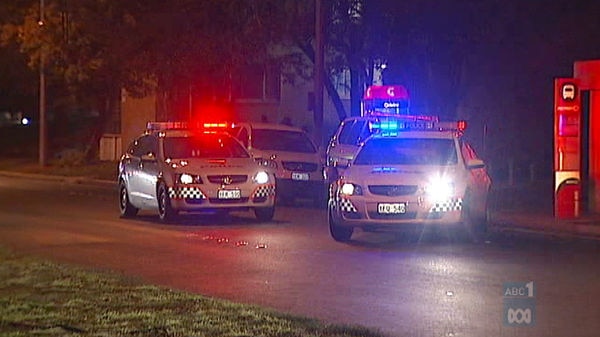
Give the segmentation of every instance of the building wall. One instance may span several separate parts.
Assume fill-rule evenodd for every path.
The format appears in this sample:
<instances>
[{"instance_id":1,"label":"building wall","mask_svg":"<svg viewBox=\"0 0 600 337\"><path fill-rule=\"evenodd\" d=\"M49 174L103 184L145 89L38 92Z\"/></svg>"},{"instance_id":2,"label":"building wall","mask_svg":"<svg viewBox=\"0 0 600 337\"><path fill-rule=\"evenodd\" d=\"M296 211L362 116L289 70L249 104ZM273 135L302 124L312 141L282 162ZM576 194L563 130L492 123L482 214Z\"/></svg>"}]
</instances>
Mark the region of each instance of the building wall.
<instances>
[{"instance_id":1,"label":"building wall","mask_svg":"<svg viewBox=\"0 0 600 337\"><path fill-rule=\"evenodd\" d=\"M314 92L313 82L308 80L299 80L293 84L283 81L281 85L281 97L279 101L271 100L242 100L233 102L234 114L234 121L260 121L265 117L269 122L282 123L288 117L292 125L303 128L314 137L315 132L314 119L314 113L308 98ZM156 96L152 95L144 98L134 98L130 96L123 90L121 102L121 132L120 136L121 152L117 154L117 159L123 153L131 142L144 131L148 121L158 121ZM339 117L326 92L324 94L323 128L324 146L339 124ZM346 107L346 113L349 113L349 100L343 100ZM111 139L115 136L111 134Z\"/></svg>"},{"instance_id":2,"label":"building wall","mask_svg":"<svg viewBox=\"0 0 600 337\"><path fill-rule=\"evenodd\" d=\"M128 146L135 138L143 133L146 127L148 121L156 121L156 97L153 95L142 98L134 98L130 96L123 90L121 101L121 132L122 154Z\"/></svg>"}]
</instances>

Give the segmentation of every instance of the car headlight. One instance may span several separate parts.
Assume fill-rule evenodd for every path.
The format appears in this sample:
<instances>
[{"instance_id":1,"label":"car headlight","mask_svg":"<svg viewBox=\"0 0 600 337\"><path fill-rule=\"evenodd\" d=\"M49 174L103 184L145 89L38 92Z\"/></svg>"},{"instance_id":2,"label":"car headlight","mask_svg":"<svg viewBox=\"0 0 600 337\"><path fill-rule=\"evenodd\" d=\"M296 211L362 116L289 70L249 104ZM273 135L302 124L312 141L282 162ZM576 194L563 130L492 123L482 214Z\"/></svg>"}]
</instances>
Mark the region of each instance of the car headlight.
<instances>
[{"instance_id":1,"label":"car headlight","mask_svg":"<svg viewBox=\"0 0 600 337\"><path fill-rule=\"evenodd\" d=\"M341 186L340 193L344 195L362 195L362 187L358 185L350 183L342 183Z\"/></svg>"},{"instance_id":2,"label":"car headlight","mask_svg":"<svg viewBox=\"0 0 600 337\"><path fill-rule=\"evenodd\" d=\"M451 197L455 194L455 186L453 181L446 177L436 176L431 178L430 178L429 182L424 186L425 193L431 198L435 200L442 200Z\"/></svg>"},{"instance_id":3,"label":"car headlight","mask_svg":"<svg viewBox=\"0 0 600 337\"><path fill-rule=\"evenodd\" d=\"M192 175L187 173L182 173L177 176L177 182L181 184L202 184L202 180L200 176L196 175Z\"/></svg>"},{"instance_id":4,"label":"car headlight","mask_svg":"<svg viewBox=\"0 0 600 337\"><path fill-rule=\"evenodd\" d=\"M258 184L265 184L269 182L269 174L264 171L260 171L256 173L253 178L254 182Z\"/></svg>"}]
</instances>

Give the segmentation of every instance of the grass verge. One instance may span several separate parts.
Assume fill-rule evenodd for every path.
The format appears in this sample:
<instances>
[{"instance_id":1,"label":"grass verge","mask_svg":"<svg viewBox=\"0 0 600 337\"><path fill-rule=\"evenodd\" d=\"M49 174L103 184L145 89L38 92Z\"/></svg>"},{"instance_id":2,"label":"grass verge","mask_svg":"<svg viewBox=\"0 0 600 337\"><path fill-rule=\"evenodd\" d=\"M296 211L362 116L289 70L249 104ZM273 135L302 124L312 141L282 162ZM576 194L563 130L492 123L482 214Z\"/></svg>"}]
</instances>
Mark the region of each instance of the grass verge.
<instances>
[{"instance_id":1,"label":"grass verge","mask_svg":"<svg viewBox=\"0 0 600 337\"><path fill-rule=\"evenodd\" d=\"M329 325L316 320L278 313L260 308L144 284L135 280L117 275L92 271L33 258L20 256L0 248L0 336L12 337L31 336L146 336L159 337L182 336L284 336L289 337L328 336L384 336L380 332L358 326Z\"/></svg>"},{"instance_id":2,"label":"grass verge","mask_svg":"<svg viewBox=\"0 0 600 337\"><path fill-rule=\"evenodd\" d=\"M66 165L57 161L50 161L47 166L42 167L34 159L26 158L12 158L10 159L0 159L0 171L11 171L24 173L41 174L50 175L87 177L93 179L116 181L117 177L118 163L114 161L99 161L90 163L74 164Z\"/></svg>"}]
</instances>

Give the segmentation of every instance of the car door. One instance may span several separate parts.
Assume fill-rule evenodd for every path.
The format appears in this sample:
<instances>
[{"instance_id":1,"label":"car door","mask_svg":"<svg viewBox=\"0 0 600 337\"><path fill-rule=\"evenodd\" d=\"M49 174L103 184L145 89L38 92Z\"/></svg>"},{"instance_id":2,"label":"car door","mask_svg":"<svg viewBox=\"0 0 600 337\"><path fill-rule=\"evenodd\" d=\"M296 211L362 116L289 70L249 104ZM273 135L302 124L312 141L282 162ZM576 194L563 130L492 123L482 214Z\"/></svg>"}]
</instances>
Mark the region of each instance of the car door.
<instances>
[{"instance_id":1,"label":"car door","mask_svg":"<svg viewBox=\"0 0 600 337\"><path fill-rule=\"evenodd\" d=\"M151 208L153 209L158 207L157 198L157 182L160 171L158 157L159 153L158 140L154 135L148 135L140 138L140 149L138 153L139 157L136 179L136 186L145 208Z\"/></svg>"},{"instance_id":2,"label":"car door","mask_svg":"<svg viewBox=\"0 0 600 337\"><path fill-rule=\"evenodd\" d=\"M339 164L345 165L356 156L355 155L359 148L360 143L368 137L368 121L365 119L352 118L344 121L340 126L334 138L331 142L328 151L328 165L332 165L335 166Z\"/></svg>"},{"instance_id":3,"label":"car door","mask_svg":"<svg viewBox=\"0 0 600 337\"><path fill-rule=\"evenodd\" d=\"M141 159L140 155L143 151L141 148L140 138L133 141L128 148L121 162L121 169L120 176L125 181L129 195L130 202L137 207L143 207L143 198L141 197L139 172L138 172Z\"/></svg>"},{"instance_id":4,"label":"car door","mask_svg":"<svg viewBox=\"0 0 600 337\"><path fill-rule=\"evenodd\" d=\"M487 198L491 181L485 167L479 167L475 168L467 168L469 171L469 187L474 194L474 200L480 201L477 205L477 209L483 211L485 210ZM467 142L463 141L461 145L461 152L466 166L466 164L473 160L480 160L475 151Z\"/></svg>"}]
</instances>

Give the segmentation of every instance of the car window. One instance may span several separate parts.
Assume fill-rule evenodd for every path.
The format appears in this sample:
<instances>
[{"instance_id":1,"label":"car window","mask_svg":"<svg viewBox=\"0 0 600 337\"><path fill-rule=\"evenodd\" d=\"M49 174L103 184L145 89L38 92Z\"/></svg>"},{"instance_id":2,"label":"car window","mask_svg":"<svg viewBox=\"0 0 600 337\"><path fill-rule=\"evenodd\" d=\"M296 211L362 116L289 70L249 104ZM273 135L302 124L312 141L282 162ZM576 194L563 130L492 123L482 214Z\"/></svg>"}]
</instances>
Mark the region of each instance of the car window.
<instances>
[{"instance_id":1,"label":"car window","mask_svg":"<svg viewBox=\"0 0 600 337\"><path fill-rule=\"evenodd\" d=\"M457 163L457 155L453 139L427 139L423 138L419 139L395 138L372 138L366 142L364 146L359 150L354 163L356 165L453 165Z\"/></svg>"},{"instance_id":2,"label":"car window","mask_svg":"<svg viewBox=\"0 0 600 337\"><path fill-rule=\"evenodd\" d=\"M249 155L242 145L230 136L220 135L201 135L189 137L168 137L164 139L164 145L165 157L173 159L198 158L248 158Z\"/></svg>"},{"instance_id":3,"label":"car window","mask_svg":"<svg viewBox=\"0 0 600 337\"><path fill-rule=\"evenodd\" d=\"M352 126L355 124L355 121L347 121L342 124L340 132L338 137L339 143L344 144L352 144L351 135Z\"/></svg>"},{"instance_id":4,"label":"car window","mask_svg":"<svg viewBox=\"0 0 600 337\"><path fill-rule=\"evenodd\" d=\"M369 130L366 126L367 121L363 120L351 120L343 124L339 136L339 143L347 145L358 145L367 138L370 134Z\"/></svg>"},{"instance_id":5,"label":"car window","mask_svg":"<svg viewBox=\"0 0 600 337\"><path fill-rule=\"evenodd\" d=\"M242 127L239 132L237 136L237 139L246 147L248 147L249 143L249 138L247 129L244 127Z\"/></svg>"},{"instance_id":6,"label":"car window","mask_svg":"<svg viewBox=\"0 0 600 337\"><path fill-rule=\"evenodd\" d=\"M233 126L232 128L228 130L228 134L229 133L232 135L237 138L238 134L242 128L241 126Z\"/></svg>"},{"instance_id":7,"label":"car window","mask_svg":"<svg viewBox=\"0 0 600 337\"><path fill-rule=\"evenodd\" d=\"M158 144L156 138L150 135L146 135L139 138L133 143L128 152L134 156L139 157L150 154L155 155L158 150Z\"/></svg>"},{"instance_id":8,"label":"car window","mask_svg":"<svg viewBox=\"0 0 600 337\"><path fill-rule=\"evenodd\" d=\"M371 134L371 132L367 124L369 122L365 121L357 121L355 128L357 128L356 132L358 133L358 138L357 136L356 143L357 145L361 143L368 138Z\"/></svg>"},{"instance_id":9,"label":"car window","mask_svg":"<svg viewBox=\"0 0 600 337\"><path fill-rule=\"evenodd\" d=\"M284 130L260 129L254 129L252 139L253 147L262 150L287 151L291 152L310 153L316 153L317 151L315 147L306 133L298 131Z\"/></svg>"}]
</instances>

